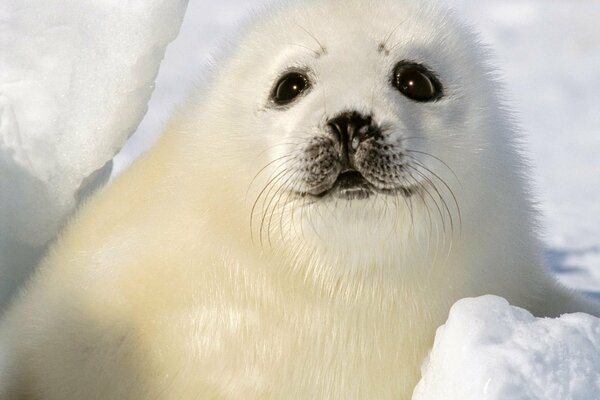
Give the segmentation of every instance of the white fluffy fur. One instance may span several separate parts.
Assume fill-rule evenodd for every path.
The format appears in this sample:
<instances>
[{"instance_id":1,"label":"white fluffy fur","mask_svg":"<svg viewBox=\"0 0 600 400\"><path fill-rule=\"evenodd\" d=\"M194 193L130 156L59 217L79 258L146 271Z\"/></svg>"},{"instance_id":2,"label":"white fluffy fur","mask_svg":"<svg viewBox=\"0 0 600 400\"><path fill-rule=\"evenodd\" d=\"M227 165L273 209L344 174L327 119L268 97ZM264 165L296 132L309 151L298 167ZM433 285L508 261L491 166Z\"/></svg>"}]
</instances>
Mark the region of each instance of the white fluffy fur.
<instances>
[{"instance_id":1,"label":"white fluffy fur","mask_svg":"<svg viewBox=\"0 0 600 400\"><path fill-rule=\"evenodd\" d=\"M304 0L275 7L242 34L240 40L218 64L206 88L177 114L158 144L119 179L89 202L54 245L39 271L3 319L1 327L0 398L37 400L114 399L409 399L437 327L445 321L450 306L460 298L492 293L543 316L578 310L598 314L598 307L557 286L542 265L532 206L523 183L529 174L514 146L518 136L497 96L497 84L475 37L443 11L406 0ZM284 165L275 159L293 153L301 141L322 133L324 120L348 109L358 109L393 127L393 134L409 148L436 156L414 153L420 163L430 169L439 194L392 198L380 195L364 200L288 201L285 179L261 192ZM424 104L408 100L390 85L391 70L398 61L407 59L427 64L438 74L447 94L439 102ZM308 94L285 111L268 107L268 95L279 74L290 67L309 67L315 84Z\"/></svg>"}]
</instances>

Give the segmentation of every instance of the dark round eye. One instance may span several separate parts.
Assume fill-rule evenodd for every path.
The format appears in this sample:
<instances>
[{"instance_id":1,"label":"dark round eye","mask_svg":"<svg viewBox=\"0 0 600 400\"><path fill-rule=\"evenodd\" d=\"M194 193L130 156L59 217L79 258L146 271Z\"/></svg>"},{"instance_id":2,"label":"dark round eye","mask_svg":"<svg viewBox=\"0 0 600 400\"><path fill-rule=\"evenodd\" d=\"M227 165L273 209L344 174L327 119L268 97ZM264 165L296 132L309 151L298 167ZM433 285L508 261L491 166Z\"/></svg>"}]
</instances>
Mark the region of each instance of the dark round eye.
<instances>
[{"instance_id":1,"label":"dark round eye","mask_svg":"<svg viewBox=\"0 0 600 400\"><path fill-rule=\"evenodd\" d=\"M428 102L438 100L442 95L442 86L438 79L426 68L420 64L406 63L399 63L394 70L393 84L401 93L410 99L420 102Z\"/></svg>"},{"instance_id":2,"label":"dark round eye","mask_svg":"<svg viewBox=\"0 0 600 400\"><path fill-rule=\"evenodd\" d=\"M275 104L280 105L285 105L291 102L310 87L309 79L303 74L296 72L290 72L280 78L273 90L271 97Z\"/></svg>"}]
</instances>

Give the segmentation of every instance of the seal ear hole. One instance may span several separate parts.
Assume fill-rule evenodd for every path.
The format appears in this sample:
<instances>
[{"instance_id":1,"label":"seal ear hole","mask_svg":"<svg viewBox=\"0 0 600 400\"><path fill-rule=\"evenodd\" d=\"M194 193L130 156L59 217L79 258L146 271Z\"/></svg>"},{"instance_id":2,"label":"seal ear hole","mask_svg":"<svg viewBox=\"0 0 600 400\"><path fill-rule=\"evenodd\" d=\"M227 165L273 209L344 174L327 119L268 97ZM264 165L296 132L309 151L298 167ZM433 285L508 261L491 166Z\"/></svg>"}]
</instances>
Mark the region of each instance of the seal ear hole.
<instances>
[{"instance_id":1,"label":"seal ear hole","mask_svg":"<svg viewBox=\"0 0 600 400\"><path fill-rule=\"evenodd\" d=\"M308 77L304 73L293 71L295 72L289 72L283 75L276 83L271 93L271 99L273 103L279 106L283 106L289 104L302 94L306 92L310 87L310 82Z\"/></svg>"},{"instance_id":2,"label":"seal ear hole","mask_svg":"<svg viewBox=\"0 0 600 400\"><path fill-rule=\"evenodd\" d=\"M443 95L443 89L439 80L434 73L424 66L420 64L404 61L397 64L393 71L392 84L396 88L405 96L413 101L422 102L431 102L440 99Z\"/></svg>"}]
</instances>

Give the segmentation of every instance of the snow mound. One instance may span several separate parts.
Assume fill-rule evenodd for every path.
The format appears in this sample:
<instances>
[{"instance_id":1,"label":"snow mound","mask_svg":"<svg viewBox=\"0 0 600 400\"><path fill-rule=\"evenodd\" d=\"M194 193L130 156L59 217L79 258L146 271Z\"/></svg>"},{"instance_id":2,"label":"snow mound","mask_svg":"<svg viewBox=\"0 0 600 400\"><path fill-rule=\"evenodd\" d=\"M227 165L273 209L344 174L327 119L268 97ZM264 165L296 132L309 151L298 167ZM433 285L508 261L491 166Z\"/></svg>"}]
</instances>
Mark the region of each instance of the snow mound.
<instances>
[{"instance_id":1,"label":"snow mound","mask_svg":"<svg viewBox=\"0 0 600 400\"><path fill-rule=\"evenodd\" d=\"M525 310L510 306L506 300L495 296L462 299L453 306L446 324L438 329L434 346L429 359L424 366L423 377L414 392L413 400L588 400L600 399L600 319L581 313L564 315L556 319L536 318Z\"/></svg>"},{"instance_id":2,"label":"snow mound","mask_svg":"<svg viewBox=\"0 0 600 400\"><path fill-rule=\"evenodd\" d=\"M0 287L0 305L27 268L35 263L45 244L55 236L59 228L81 198L107 180L111 169L111 160L144 116L166 45L176 37L188 0L156 0L134 1L106 0L83 1L77 0L3 0L0 4Z\"/></svg>"}]
</instances>

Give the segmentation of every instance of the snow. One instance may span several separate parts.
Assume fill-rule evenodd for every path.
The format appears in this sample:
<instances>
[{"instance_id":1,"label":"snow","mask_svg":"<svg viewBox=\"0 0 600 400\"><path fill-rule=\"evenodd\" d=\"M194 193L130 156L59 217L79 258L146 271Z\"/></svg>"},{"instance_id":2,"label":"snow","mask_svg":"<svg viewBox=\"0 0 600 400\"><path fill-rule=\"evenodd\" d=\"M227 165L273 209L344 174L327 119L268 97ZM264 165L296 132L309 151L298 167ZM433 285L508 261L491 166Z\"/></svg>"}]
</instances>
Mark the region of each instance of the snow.
<instances>
[{"instance_id":1,"label":"snow","mask_svg":"<svg viewBox=\"0 0 600 400\"><path fill-rule=\"evenodd\" d=\"M147 110L147 104L154 87L154 81L167 44L176 37L188 0L152 0L125 2L118 0L3 0L0 4L0 159L0 218L0 304L36 260L47 242L52 239L81 198L108 179L112 165L110 161L134 131Z\"/></svg>"},{"instance_id":2,"label":"snow","mask_svg":"<svg viewBox=\"0 0 600 400\"><path fill-rule=\"evenodd\" d=\"M535 318L525 310L510 306L504 299L494 296L462 299L453 306L446 324L438 329L436 341L422 379L414 392L413 400L587 400L600 399L600 319L582 313L565 315L556 319L545 319Z\"/></svg>"}]
</instances>

